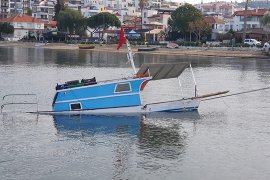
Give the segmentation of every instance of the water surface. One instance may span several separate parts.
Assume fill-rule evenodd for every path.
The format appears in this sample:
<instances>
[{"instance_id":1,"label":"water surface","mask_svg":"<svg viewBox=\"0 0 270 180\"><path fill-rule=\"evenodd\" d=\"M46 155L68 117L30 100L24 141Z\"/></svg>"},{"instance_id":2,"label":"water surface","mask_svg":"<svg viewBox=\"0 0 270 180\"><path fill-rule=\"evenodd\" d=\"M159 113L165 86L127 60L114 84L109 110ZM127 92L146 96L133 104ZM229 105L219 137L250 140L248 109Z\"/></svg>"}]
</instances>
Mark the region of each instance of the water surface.
<instances>
[{"instance_id":1,"label":"water surface","mask_svg":"<svg viewBox=\"0 0 270 180\"><path fill-rule=\"evenodd\" d=\"M242 95L202 102L198 112L180 113L156 113L142 117L138 116L129 117L121 116L117 117L101 116L50 116L8 112L0 115L0 179L270 179L270 151L270 124L269 120L270 110L269 90ZM114 78L120 78L132 74L132 69L126 61L126 55L122 53L98 52L71 50L59 50L16 48L0 48L0 96L11 93L37 93L39 100L39 110L50 110L56 83L63 83L69 80L96 77L98 81ZM200 94L204 94L224 90L230 90L230 94L269 86L270 76L270 61L258 59L234 59L186 57L163 55L136 54L135 59L136 68L144 63L161 62L190 62L193 68ZM167 80L163 82L152 82L144 91L143 101L156 101L181 97L177 80ZM181 77L181 81L184 87L184 96L193 96L194 85L188 68ZM23 106L23 110L35 110L35 107ZM17 107L7 107L5 111L17 110Z\"/></svg>"}]
</instances>

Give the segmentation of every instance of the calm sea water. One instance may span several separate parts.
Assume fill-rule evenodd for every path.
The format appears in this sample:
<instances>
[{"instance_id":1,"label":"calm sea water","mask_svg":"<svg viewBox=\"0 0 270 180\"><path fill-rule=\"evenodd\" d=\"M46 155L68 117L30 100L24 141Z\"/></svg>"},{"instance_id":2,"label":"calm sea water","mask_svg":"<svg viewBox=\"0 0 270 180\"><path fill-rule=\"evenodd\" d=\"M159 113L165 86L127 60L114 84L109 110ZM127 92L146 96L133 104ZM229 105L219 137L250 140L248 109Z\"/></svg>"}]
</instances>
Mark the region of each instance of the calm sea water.
<instances>
[{"instance_id":1,"label":"calm sea water","mask_svg":"<svg viewBox=\"0 0 270 180\"><path fill-rule=\"evenodd\" d=\"M270 91L266 90L242 95L202 102L198 112L178 113L157 113L141 117L79 116L50 116L21 113L12 113L8 111L26 110L24 111L36 110L33 106L14 107L10 105L3 110L7 113L0 114L0 179L96 179L185 179L270 179ZM131 75L132 71L124 53L97 52L73 50L57 50L14 48L0 48L0 97L12 93L37 93L39 100L39 110L50 110L56 83L62 83L69 80L96 77L98 81L114 78L119 78ZM200 95L225 90L235 93L270 86L270 60L252 59L195 58L164 55L160 56L136 54L135 63L137 67L146 62L190 62L193 67ZM143 101L157 101L179 97L180 91L177 80L167 80L163 82L152 82L145 90ZM191 72L187 69L181 78L185 96L193 96L193 88Z\"/></svg>"}]
</instances>

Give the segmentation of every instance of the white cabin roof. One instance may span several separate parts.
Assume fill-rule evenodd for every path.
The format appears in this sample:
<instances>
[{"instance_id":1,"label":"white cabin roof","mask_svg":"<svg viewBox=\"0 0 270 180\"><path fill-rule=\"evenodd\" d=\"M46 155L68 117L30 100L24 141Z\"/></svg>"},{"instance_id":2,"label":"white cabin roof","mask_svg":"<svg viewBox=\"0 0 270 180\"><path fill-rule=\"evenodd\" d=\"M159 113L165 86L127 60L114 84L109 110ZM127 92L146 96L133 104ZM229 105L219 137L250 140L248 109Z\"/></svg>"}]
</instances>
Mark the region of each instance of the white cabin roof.
<instances>
[{"instance_id":1,"label":"white cabin roof","mask_svg":"<svg viewBox=\"0 0 270 180\"><path fill-rule=\"evenodd\" d=\"M156 80L172 78L176 78L181 75L182 72L188 67L188 63L156 63L154 64L143 64L137 73L138 76L143 76L147 75L152 76L152 80ZM149 73L151 74L148 74Z\"/></svg>"}]
</instances>

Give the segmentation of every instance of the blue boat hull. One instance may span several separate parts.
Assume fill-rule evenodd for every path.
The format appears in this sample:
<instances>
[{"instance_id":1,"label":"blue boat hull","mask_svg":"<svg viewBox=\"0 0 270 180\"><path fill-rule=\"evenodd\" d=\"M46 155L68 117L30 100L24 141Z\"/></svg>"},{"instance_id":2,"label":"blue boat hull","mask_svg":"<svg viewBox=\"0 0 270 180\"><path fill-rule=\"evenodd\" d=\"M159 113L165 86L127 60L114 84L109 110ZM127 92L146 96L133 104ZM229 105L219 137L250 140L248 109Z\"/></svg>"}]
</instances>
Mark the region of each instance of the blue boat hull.
<instances>
[{"instance_id":1,"label":"blue boat hull","mask_svg":"<svg viewBox=\"0 0 270 180\"><path fill-rule=\"evenodd\" d=\"M143 78L124 80L113 82L86 86L74 88L59 90L56 94L54 100L53 107L53 111L57 112L78 110L82 111L87 110L106 109L110 108L131 107L138 106L142 105L140 93L141 86L145 81L149 80L149 76L148 78Z\"/></svg>"}]
</instances>

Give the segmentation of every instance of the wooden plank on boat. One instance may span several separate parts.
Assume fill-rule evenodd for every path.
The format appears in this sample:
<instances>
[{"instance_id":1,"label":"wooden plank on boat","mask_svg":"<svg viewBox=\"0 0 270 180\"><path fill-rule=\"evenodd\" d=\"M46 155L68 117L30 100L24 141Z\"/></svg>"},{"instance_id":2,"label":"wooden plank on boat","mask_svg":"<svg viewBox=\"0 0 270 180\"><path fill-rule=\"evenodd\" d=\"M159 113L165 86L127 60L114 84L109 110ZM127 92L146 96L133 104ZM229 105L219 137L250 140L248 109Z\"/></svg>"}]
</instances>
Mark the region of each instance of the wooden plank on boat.
<instances>
[{"instance_id":1,"label":"wooden plank on boat","mask_svg":"<svg viewBox=\"0 0 270 180\"><path fill-rule=\"evenodd\" d=\"M224 91L212 93L199 96L195 97L192 97L192 99L203 98L201 99L206 98L216 96L228 93L230 91L228 90L226 91Z\"/></svg>"}]
</instances>

